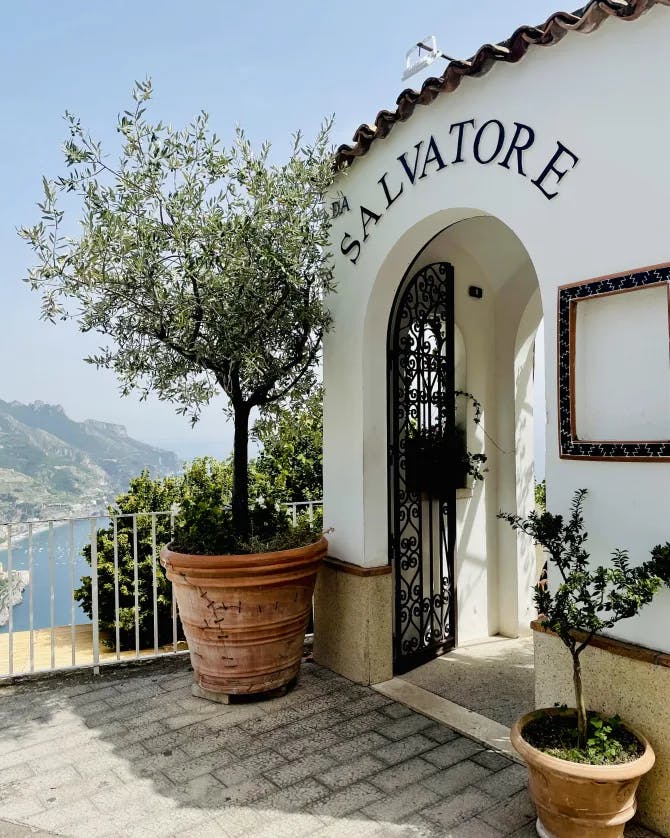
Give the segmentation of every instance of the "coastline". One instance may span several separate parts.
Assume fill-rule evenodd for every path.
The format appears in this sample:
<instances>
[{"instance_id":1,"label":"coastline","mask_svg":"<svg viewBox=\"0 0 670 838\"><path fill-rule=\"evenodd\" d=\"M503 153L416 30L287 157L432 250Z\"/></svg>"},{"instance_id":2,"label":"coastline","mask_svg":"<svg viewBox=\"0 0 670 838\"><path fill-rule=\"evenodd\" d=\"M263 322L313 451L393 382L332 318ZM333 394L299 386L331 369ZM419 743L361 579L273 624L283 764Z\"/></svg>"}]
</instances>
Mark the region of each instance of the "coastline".
<instances>
[{"instance_id":1,"label":"coastline","mask_svg":"<svg viewBox=\"0 0 670 838\"><path fill-rule=\"evenodd\" d=\"M28 571L22 570L13 570L10 577L8 572L4 570L0 562L0 626L4 626L9 622L10 610L16 605L22 602L24 589L28 586L30 580Z\"/></svg>"}]
</instances>

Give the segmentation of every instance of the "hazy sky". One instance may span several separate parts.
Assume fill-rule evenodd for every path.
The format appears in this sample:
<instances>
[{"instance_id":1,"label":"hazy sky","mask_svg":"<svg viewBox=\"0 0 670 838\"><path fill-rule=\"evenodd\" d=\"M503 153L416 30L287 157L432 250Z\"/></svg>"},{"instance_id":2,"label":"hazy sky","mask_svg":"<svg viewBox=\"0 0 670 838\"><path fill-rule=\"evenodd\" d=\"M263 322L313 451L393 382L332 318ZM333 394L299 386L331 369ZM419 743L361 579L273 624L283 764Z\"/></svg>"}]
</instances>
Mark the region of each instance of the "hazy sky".
<instances>
[{"instance_id":1,"label":"hazy sky","mask_svg":"<svg viewBox=\"0 0 670 838\"><path fill-rule=\"evenodd\" d=\"M0 399L60 403L74 419L92 418L123 423L133 437L173 449L186 458L200 452L223 456L231 448L231 432L221 411L222 402L210 405L195 429L168 404L120 397L114 374L87 366L81 359L97 346L94 337L79 334L72 324L47 325L39 320L39 296L22 283L33 252L16 234L16 227L37 221L35 202L41 198L41 177L63 174L60 145L65 137L64 110L74 111L111 154L117 152L116 115L128 106L133 81L151 75L154 86L153 115L180 127L202 109L209 112L212 126L227 144L237 123L256 141L273 141L275 156L282 157L292 132L299 128L312 136L324 115L335 113L335 143L349 141L355 128L383 107L392 107L404 85L401 80L405 52L413 41L434 33L443 52L467 58L484 42L501 40L523 23L537 24L557 9L557 0L424 0L420 3L385 0L289 1L285 2L185 0L58 0L23 0L3 4L0 82L3 128L0 138L0 251L3 257L0 278ZM409 82L420 85L422 75Z\"/></svg>"}]
</instances>

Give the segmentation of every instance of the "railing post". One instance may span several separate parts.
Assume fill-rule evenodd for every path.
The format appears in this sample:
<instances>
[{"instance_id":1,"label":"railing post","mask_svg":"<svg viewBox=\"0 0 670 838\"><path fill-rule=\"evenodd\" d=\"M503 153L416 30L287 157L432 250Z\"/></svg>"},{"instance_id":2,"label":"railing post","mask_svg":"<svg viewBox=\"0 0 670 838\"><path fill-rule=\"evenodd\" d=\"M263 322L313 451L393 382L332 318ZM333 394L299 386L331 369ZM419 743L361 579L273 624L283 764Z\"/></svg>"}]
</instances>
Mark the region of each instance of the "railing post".
<instances>
[{"instance_id":1,"label":"railing post","mask_svg":"<svg viewBox=\"0 0 670 838\"><path fill-rule=\"evenodd\" d=\"M171 603L173 639L173 652L177 653L178 649L177 616L176 596L175 595L174 583L171 582ZM174 503L170 511L170 538L172 539L174 533L175 515Z\"/></svg>"},{"instance_id":2,"label":"railing post","mask_svg":"<svg viewBox=\"0 0 670 838\"><path fill-rule=\"evenodd\" d=\"M50 604L50 666L51 670L55 670L55 573L54 538L54 522L52 519L49 523L49 536L48 540L49 548L49 582Z\"/></svg>"},{"instance_id":3,"label":"railing post","mask_svg":"<svg viewBox=\"0 0 670 838\"><path fill-rule=\"evenodd\" d=\"M12 586L13 557L12 550L12 539L11 524L7 524L8 548L8 605L9 611L8 620L8 667L9 675L13 674L14 667L13 652L13 606L11 594Z\"/></svg>"},{"instance_id":4,"label":"railing post","mask_svg":"<svg viewBox=\"0 0 670 838\"><path fill-rule=\"evenodd\" d=\"M75 560L74 537L74 519L70 519L68 528L69 532L69 552L70 574L71 596L71 660L72 666L76 666L76 622L75 599L74 590L75 592Z\"/></svg>"},{"instance_id":5,"label":"railing post","mask_svg":"<svg viewBox=\"0 0 670 838\"><path fill-rule=\"evenodd\" d=\"M120 633L119 610L119 580L118 576L119 572L118 539L118 516L113 516L113 544L114 566L114 597L115 631L115 643L116 659L120 661Z\"/></svg>"},{"instance_id":6,"label":"railing post","mask_svg":"<svg viewBox=\"0 0 670 838\"><path fill-rule=\"evenodd\" d=\"M98 562L96 517L90 518L90 536L91 558L92 584L92 618L93 624L92 628L93 650L93 669L94 675L99 675L100 671L99 666L99 611L98 588Z\"/></svg>"},{"instance_id":7,"label":"railing post","mask_svg":"<svg viewBox=\"0 0 670 838\"><path fill-rule=\"evenodd\" d=\"M152 528L151 532L152 542L152 593L153 621L154 653L158 654L158 615L157 611L158 607L157 579L156 556L157 551L156 528L156 512L151 515Z\"/></svg>"},{"instance_id":8,"label":"railing post","mask_svg":"<svg viewBox=\"0 0 670 838\"><path fill-rule=\"evenodd\" d=\"M138 568L138 542L137 515L135 512L132 516L133 530L133 561L134 583L134 614L135 636L135 657L139 659L140 643L139 618L139 591Z\"/></svg>"},{"instance_id":9,"label":"railing post","mask_svg":"<svg viewBox=\"0 0 670 838\"><path fill-rule=\"evenodd\" d=\"M34 672L34 579L35 581L34 570L33 539L33 523L28 523L28 565L29 573L28 580L29 612L29 628L30 632L29 639L30 669L30 673Z\"/></svg>"}]
</instances>

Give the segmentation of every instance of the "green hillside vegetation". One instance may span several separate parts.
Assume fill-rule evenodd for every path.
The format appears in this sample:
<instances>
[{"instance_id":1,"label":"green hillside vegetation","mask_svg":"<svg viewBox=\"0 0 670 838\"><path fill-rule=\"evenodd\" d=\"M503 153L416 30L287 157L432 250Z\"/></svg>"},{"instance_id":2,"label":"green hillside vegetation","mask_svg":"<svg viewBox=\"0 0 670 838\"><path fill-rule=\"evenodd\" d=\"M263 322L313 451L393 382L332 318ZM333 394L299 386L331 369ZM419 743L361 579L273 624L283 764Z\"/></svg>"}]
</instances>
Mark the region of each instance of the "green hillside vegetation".
<instances>
[{"instance_id":1,"label":"green hillside vegetation","mask_svg":"<svg viewBox=\"0 0 670 838\"><path fill-rule=\"evenodd\" d=\"M165 475L177 472L181 464L176 455L130 438L123 426L91 420L76 422L67 416L62 407L39 402L29 405L0 401L0 522L83 514L102 509L142 469L149 468L154 474Z\"/></svg>"}]
</instances>

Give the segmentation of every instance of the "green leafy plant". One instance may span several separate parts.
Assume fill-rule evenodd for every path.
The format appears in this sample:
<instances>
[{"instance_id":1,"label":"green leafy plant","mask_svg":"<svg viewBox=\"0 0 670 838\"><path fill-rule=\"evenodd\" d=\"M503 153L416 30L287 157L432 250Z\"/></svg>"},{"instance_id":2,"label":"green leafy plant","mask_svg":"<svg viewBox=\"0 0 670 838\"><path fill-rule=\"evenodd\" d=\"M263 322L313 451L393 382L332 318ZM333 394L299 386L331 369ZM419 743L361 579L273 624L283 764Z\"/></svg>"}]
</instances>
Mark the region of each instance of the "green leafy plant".
<instances>
[{"instance_id":1,"label":"green leafy plant","mask_svg":"<svg viewBox=\"0 0 670 838\"><path fill-rule=\"evenodd\" d=\"M310 145L297 134L286 162L271 163L269 143L256 150L240 129L230 149L223 148L203 112L182 130L146 118L152 92L150 80L134 85L134 105L120 115L117 126L122 146L116 163L87 132L76 115L65 113L69 136L64 145L66 175L44 181L39 223L19 230L35 252L37 263L28 273L27 283L42 294L42 317L48 320L74 319L82 332L97 332L108 338L88 362L116 371L124 394L135 389L178 404L178 410L196 422L201 409L216 393L225 393L234 425L231 523L239 540L250 536L248 449L250 415L254 409L262 414L291 395L308 394L314 387L323 337L332 322L322 297L333 289L333 271L328 249L330 218L324 199L333 179L333 156L328 139L331 121L326 122ZM62 192L81 207L78 239L64 235L65 213L57 201Z\"/></svg>"},{"instance_id":2,"label":"green leafy plant","mask_svg":"<svg viewBox=\"0 0 670 838\"><path fill-rule=\"evenodd\" d=\"M408 485L415 491L425 491L438 498L450 483L455 488L465 487L468 475L476 481L485 479L487 455L470 452L467 447L467 435L466 428L460 424L442 421L422 426L415 420L410 420L405 448L407 477ZM473 423L478 426L481 422L482 408L481 403L470 393L456 389L454 396L471 402L473 407Z\"/></svg>"},{"instance_id":3,"label":"green leafy plant","mask_svg":"<svg viewBox=\"0 0 670 838\"><path fill-rule=\"evenodd\" d=\"M558 580L554 585L552 578L534 588L536 606L542 626L553 631L567 648L572 658L574 687L577 717L577 747L584 752L589 738L583 690L580 657L597 633L612 627L621 620L635 616L643 606L649 603L664 584L670 586L670 542L651 548L651 559L632 567L626 550L614 549L610 565L593 567L585 547L588 533L584 530L583 505L587 490L582 488L574 493L569 519L547 512L531 512L528 518L508 513L498 514L516 530L529 536L545 550L549 564L556 569ZM603 735L592 737L596 745ZM584 631L584 638L577 635Z\"/></svg>"},{"instance_id":4,"label":"green leafy plant","mask_svg":"<svg viewBox=\"0 0 670 838\"><path fill-rule=\"evenodd\" d=\"M594 765L620 764L639 757L643 750L641 744L632 732L627 729L618 715L605 717L593 712L587 713L587 728L586 739L583 747L579 747L579 733L575 721L575 713L562 705L561 713L538 716L532 720L524 727L523 736L530 744L551 756L575 762Z\"/></svg>"},{"instance_id":5,"label":"green leafy plant","mask_svg":"<svg viewBox=\"0 0 670 838\"><path fill-rule=\"evenodd\" d=\"M303 397L294 397L255 423L253 433L262 446L260 453L250 465L251 481L251 498L262 497L267 501L289 503L319 500L323 497L322 452L323 448L323 389L319 386Z\"/></svg>"},{"instance_id":6,"label":"green leafy plant","mask_svg":"<svg viewBox=\"0 0 670 838\"><path fill-rule=\"evenodd\" d=\"M287 549L304 545L317 540L321 535L321 518L316 516L311 526L307 516L299 516L298 525L294 526L284 506L259 499L249 508L250 531L246 538L241 538L235 529L230 501L230 473L225 464L206 457L193 462L184 475L180 486L179 511L175 521L172 546L177 551L190 554L214 554L263 552L275 549Z\"/></svg>"}]
</instances>

